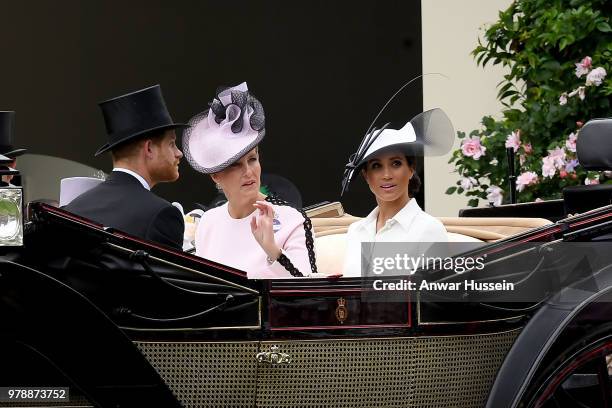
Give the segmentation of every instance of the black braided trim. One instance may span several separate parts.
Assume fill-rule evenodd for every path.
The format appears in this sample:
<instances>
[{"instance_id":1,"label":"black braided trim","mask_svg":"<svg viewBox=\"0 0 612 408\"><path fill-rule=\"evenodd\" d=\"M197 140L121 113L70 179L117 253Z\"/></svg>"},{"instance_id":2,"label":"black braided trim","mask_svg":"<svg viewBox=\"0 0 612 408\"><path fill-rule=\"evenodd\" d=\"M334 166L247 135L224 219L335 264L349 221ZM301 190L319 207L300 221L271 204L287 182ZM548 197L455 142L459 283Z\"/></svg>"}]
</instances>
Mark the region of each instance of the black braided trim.
<instances>
[{"instance_id":1,"label":"black braided trim","mask_svg":"<svg viewBox=\"0 0 612 408\"><path fill-rule=\"evenodd\" d=\"M288 271L289 271L292 276L297 277L303 277L304 275L294 266L286 255L281 253L282 254L278 257L276 261L281 265Z\"/></svg>"},{"instance_id":2,"label":"black braided trim","mask_svg":"<svg viewBox=\"0 0 612 408\"><path fill-rule=\"evenodd\" d=\"M303 226L304 226L306 242L305 242L311 267L312 273L318 273L316 263L316 258L314 248L314 243L312 231L312 223L310 219L302 208L297 209L304 218ZM276 260L282 265L294 276L303 276L303 274L292 265L289 259L286 256L282 255ZM289 206L289 204L274 194L269 194L265 200L275 205ZM285 258L287 265L285 263L281 262L281 258ZM296 271L299 275L294 274Z\"/></svg>"}]
</instances>

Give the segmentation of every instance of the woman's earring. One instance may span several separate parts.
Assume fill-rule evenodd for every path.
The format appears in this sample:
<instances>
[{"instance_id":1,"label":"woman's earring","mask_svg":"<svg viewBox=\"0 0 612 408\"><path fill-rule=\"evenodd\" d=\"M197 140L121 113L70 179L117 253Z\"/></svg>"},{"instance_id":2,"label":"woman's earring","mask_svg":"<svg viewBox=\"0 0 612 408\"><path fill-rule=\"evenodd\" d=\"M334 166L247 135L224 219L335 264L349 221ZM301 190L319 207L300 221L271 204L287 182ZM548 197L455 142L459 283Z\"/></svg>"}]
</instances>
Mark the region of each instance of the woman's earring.
<instances>
[{"instance_id":1,"label":"woman's earring","mask_svg":"<svg viewBox=\"0 0 612 408\"><path fill-rule=\"evenodd\" d=\"M215 186L217 190L221 192L222 190L222 188L220 184L219 183L215 183Z\"/></svg>"}]
</instances>

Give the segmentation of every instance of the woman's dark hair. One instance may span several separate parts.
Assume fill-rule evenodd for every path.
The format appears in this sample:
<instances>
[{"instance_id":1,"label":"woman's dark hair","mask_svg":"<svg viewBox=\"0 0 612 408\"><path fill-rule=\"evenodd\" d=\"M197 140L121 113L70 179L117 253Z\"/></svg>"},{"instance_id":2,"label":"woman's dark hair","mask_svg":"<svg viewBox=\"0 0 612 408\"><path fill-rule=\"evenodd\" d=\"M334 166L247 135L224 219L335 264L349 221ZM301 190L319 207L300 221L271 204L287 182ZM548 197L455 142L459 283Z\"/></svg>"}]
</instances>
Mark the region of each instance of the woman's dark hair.
<instances>
[{"instance_id":1,"label":"woman's dark hair","mask_svg":"<svg viewBox=\"0 0 612 408\"><path fill-rule=\"evenodd\" d=\"M413 170L413 175L409 181L408 190L409 195L412 199L420 190L421 185L421 181L419 176L417 172L417 160L415 156L405 156L407 161L408 166ZM361 165L359 170L367 171L367 163L363 163L365 164Z\"/></svg>"},{"instance_id":2,"label":"woman's dark hair","mask_svg":"<svg viewBox=\"0 0 612 408\"><path fill-rule=\"evenodd\" d=\"M413 174L409 182L408 191L410 198L414 197L420 190L421 185L421 181L417 171L417 162L416 157L412 156L405 156L409 167L411 167L413 171Z\"/></svg>"}]
</instances>

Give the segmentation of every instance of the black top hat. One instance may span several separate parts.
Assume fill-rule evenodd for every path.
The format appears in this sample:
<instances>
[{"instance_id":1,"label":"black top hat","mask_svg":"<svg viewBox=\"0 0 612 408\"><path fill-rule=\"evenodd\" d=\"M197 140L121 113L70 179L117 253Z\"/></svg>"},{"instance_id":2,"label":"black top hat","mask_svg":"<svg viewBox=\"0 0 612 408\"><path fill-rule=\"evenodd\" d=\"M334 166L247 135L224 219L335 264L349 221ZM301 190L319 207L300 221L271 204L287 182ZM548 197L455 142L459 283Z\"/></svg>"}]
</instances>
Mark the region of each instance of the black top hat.
<instances>
[{"instance_id":1,"label":"black top hat","mask_svg":"<svg viewBox=\"0 0 612 408\"><path fill-rule=\"evenodd\" d=\"M186 124L174 123L168 111L159 85L150 87L104 101L99 103L105 122L109 142L99 148L95 154L96 156L124 142L157 130L171 129L189 126Z\"/></svg>"},{"instance_id":2,"label":"black top hat","mask_svg":"<svg viewBox=\"0 0 612 408\"><path fill-rule=\"evenodd\" d=\"M13 145L15 122L15 111L0 111L0 155L8 157L12 159L26 152L26 149L16 149Z\"/></svg>"}]
</instances>

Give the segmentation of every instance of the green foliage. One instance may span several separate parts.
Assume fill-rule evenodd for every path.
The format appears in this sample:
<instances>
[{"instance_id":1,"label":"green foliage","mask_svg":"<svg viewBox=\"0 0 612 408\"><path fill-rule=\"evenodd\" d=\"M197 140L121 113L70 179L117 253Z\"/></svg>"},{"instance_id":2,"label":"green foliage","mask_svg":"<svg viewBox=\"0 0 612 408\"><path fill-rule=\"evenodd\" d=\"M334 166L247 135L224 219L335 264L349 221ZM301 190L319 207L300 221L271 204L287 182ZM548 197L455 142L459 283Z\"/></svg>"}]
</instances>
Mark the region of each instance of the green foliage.
<instances>
[{"instance_id":1,"label":"green foliage","mask_svg":"<svg viewBox=\"0 0 612 408\"><path fill-rule=\"evenodd\" d=\"M454 151L449 163L453 163L461 178L472 177L477 180L476 186L467 189L451 187L445 192L487 199L487 188L498 186L504 191L504 201L508 202L508 167L505 143L510 134L519 131L521 144L516 151L516 174L531 172L538 174L536 181L523 187L517 194L519 202L561 197L563 187L584 183L586 178L607 182L604 174L587 172L578 165L574 170L558 163L553 176L543 174L543 160L552 149L561 148L565 152L564 164L577 158L565 143L571 133L579 135L580 125L592 118L610 116L610 96L612 92L612 2L604 0L516 0L508 9L500 12L498 21L488 28L472 53L477 63L483 67L500 64L509 70L498 86L498 98L503 104L502 118L498 120L488 116L483 117L481 128L470 132L468 136L463 132L457 132L463 144L478 137L486 152L477 159L463 153L461 149ZM587 74L577 77L576 66L588 55L592 60L589 72L602 67L608 74L599 85L586 82ZM476 206L478 201L472 197L467 205Z\"/></svg>"},{"instance_id":2,"label":"green foliage","mask_svg":"<svg viewBox=\"0 0 612 408\"><path fill-rule=\"evenodd\" d=\"M266 185L261 185L260 188L260 192L265 195L268 196L272 194L268 186Z\"/></svg>"}]
</instances>

